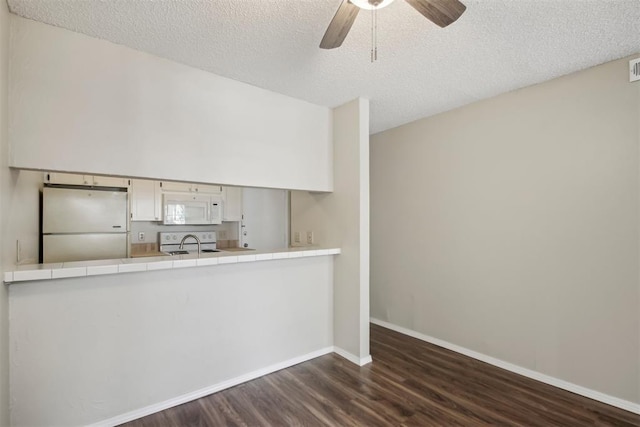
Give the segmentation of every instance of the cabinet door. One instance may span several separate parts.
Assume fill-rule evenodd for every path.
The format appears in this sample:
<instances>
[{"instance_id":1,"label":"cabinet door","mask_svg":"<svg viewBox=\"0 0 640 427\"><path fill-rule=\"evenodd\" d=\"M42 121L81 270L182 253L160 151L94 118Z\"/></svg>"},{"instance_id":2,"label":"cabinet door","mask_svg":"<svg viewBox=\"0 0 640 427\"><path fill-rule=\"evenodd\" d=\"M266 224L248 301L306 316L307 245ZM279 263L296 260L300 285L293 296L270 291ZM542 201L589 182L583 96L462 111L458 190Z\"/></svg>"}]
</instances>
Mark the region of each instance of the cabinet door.
<instances>
[{"instance_id":1,"label":"cabinet door","mask_svg":"<svg viewBox=\"0 0 640 427\"><path fill-rule=\"evenodd\" d=\"M102 176L92 176L92 185L96 186L111 187L116 187L125 188L129 186L129 179L125 178L114 177Z\"/></svg>"},{"instance_id":2,"label":"cabinet door","mask_svg":"<svg viewBox=\"0 0 640 427\"><path fill-rule=\"evenodd\" d=\"M238 187L223 187L223 221L241 221L243 212L242 199L242 188Z\"/></svg>"},{"instance_id":3,"label":"cabinet door","mask_svg":"<svg viewBox=\"0 0 640 427\"><path fill-rule=\"evenodd\" d=\"M130 193L132 221L161 221L161 207L162 203L161 198L160 182L151 180L131 179L131 189Z\"/></svg>"},{"instance_id":4,"label":"cabinet door","mask_svg":"<svg viewBox=\"0 0 640 427\"><path fill-rule=\"evenodd\" d=\"M221 194L222 192L222 187L218 185L198 184L194 184L192 187L192 191L195 191L199 193L214 194Z\"/></svg>"},{"instance_id":5,"label":"cabinet door","mask_svg":"<svg viewBox=\"0 0 640 427\"><path fill-rule=\"evenodd\" d=\"M45 173L44 182L52 184L77 185L88 186L116 187L123 188L128 187L129 180L126 178L122 178L103 176L99 176L76 174L51 172L49 173Z\"/></svg>"},{"instance_id":6,"label":"cabinet door","mask_svg":"<svg viewBox=\"0 0 640 427\"><path fill-rule=\"evenodd\" d=\"M90 185L90 183L87 183L84 175L79 174L63 173L52 172L48 173L45 173L45 183L56 184L79 185Z\"/></svg>"},{"instance_id":7,"label":"cabinet door","mask_svg":"<svg viewBox=\"0 0 640 427\"><path fill-rule=\"evenodd\" d=\"M192 183L178 182L166 181L162 181L161 187L163 191L176 192L191 192Z\"/></svg>"}]
</instances>

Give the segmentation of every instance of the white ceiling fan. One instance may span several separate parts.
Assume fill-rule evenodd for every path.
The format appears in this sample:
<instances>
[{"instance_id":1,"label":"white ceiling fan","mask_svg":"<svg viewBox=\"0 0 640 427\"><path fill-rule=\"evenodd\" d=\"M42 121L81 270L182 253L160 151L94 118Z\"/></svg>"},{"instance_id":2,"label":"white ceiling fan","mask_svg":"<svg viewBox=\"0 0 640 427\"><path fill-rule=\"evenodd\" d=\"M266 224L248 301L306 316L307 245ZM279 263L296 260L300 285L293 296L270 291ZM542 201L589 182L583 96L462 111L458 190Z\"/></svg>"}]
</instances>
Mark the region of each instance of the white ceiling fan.
<instances>
[{"instance_id":1,"label":"white ceiling fan","mask_svg":"<svg viewBox=\"0 0 640 427\"><path fill-rule=\"evenodd\" d=\"M376 10L385 7L395 0L343 0L336 13L329 25L320 44L320 48L327 49L332 49L341 46L356 18L361 9ZM466 10L466 6L458 0L404 0L408 3L425 17L440 27L444 27L456 21Z\"/></svg>"}]
</instances>

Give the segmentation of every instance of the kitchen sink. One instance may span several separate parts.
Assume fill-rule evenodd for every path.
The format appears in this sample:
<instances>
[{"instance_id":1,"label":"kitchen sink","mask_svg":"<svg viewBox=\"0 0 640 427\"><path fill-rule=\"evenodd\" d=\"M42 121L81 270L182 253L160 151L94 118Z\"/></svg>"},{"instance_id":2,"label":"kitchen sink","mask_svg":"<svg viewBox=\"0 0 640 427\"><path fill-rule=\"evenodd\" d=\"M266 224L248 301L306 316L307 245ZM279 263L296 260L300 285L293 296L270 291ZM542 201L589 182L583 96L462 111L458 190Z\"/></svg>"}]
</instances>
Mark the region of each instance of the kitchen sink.
<instances>
[{"instance_id":1,"label":"kitchen sink","mask_svg":"<svg viewBox=\"0 0 640 427\"><path fill-rule=\"evenodd\" d=\"M168 253L170 255L180 255L189 254L189 251L185 250L172 250L165 253Z\"/></svg>"},{"instance_id":2,"label":"kitchen sink","mask_svg":"<svg viewBox=\"0 0 640 427\"><path fill-rule=\"evenodd\" d=\"M171 255L185 255L193 253L197 253L197 251L179 250L171 250L169 251L165 251L166 254ZM203 249L202 248L201 253L210 253L221 252L220 250L214 249Z\"/></svg>"}]
</instances>

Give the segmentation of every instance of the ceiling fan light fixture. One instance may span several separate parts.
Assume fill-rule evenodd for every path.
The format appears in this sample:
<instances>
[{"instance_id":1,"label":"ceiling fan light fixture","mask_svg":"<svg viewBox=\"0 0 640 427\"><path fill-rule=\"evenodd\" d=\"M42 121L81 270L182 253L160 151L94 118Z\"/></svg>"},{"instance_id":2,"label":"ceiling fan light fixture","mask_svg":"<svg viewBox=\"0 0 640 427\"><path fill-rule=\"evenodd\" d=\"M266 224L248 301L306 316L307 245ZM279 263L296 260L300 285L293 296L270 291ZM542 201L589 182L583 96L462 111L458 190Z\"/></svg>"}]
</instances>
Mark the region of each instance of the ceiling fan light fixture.
<instances>
[{"instance_id":1,"label":"ceiling fan light fixture","mask_svg":"<svg viewBox=\"0 0 640 427\"><path fill-rule=\"evenodd\" d=\"M376 59L377 31L377 10L390 4L395 0L342 0L339 7L329 25L320 44L321 49L333 49L341 46L361 9L370 10L372 23L372 61ZM466 10L466 6L459 0L405 0L408 4L433 23L441 27L445 27L456 21Z\"/></svg>"},{"instance_id":2,"label":"ceiling fan light fixture","mask_svg":"<svg viewBox=\"0 0 640 427\"><path fill-rule=\"evenodd\" d=\"M369 10L376 9L380 9L387 6L395 0L348 0L353 4L357 6L362 9Z\"/></svg>"}]
</instances>

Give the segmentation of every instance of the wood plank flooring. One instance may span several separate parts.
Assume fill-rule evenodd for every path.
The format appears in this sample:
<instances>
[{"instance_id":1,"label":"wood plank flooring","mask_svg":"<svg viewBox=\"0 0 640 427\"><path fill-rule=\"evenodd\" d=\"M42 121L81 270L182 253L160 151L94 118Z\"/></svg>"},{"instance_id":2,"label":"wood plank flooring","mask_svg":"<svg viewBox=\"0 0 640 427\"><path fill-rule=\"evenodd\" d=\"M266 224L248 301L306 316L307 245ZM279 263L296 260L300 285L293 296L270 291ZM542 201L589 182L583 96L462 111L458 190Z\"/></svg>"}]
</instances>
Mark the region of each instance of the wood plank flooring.
<instances>
[{"instance_id":1,"label":"wood plank flooring","mask_svg":"<svg viewBox=\"0 0 640 427\"><path fill-rule=\"evenodd\" d=\"M130 427L187 426L460 426L487 425L520 426L640 426L640 416L547 385L372 324L371 329L371 353L375 363L360 368L336 355L330 354L292 367L183 405L125 424Z\"/></svg>"}]
</instances>

